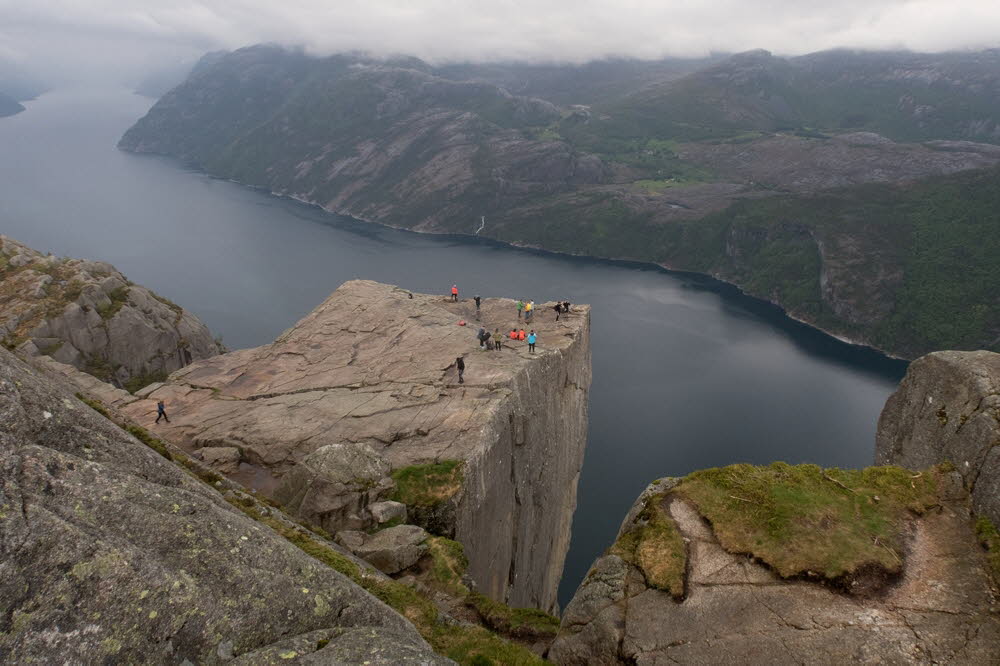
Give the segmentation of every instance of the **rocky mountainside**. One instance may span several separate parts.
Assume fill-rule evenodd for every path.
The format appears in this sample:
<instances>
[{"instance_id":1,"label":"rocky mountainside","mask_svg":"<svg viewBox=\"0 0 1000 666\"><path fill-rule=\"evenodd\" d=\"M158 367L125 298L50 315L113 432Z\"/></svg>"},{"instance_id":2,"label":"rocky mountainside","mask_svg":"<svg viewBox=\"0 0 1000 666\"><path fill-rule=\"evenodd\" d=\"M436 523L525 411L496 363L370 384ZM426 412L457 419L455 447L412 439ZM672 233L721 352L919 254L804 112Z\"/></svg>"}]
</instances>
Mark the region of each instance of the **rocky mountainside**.
<instances>
[{"instance_id":1,"label":"rocky mountainside","mask_svg":"<svg viewBox=\"0 0 1000 666\"><path fill-rule=\"evenodd\" d=\"M577 306L557 323L553 311L543 306L531 326L539 333L538 353L529 353L525 342L512 342L500 351L479 351L473 305L366 281L349 281L332 296L270 345L237 351L196 362L138 393L142 399L122 407L123 414L152 429L156 400L165 400L170 421L155 426L158 433L224 474L267 495L329 532L369 529L377 524L369 505L395 498L408 505L410 519L435 534L462 542L469 562L469 575L481 593L514 606L553 609L566 550L586 436L590 366L588 306ZM485 299L482 305L482 326L506 331L517 322L513 300ZM458 356L466 358L465 383L459 383L455 363Z\"/></svg>"},{"instance_id":2,"label":"rocky mountainside","mask_svg":"<svg viewBox=\"0 0 1000 666\"><path fill-rule=\"evenodd\" d=\"M159 379L193 361L215 355L223 349L199 319L179 306L143 287L132 283L112 266L103 262L59 258L37 252L5 236L0 236L0 334L6 347L32 354L43 354L91 373L101 379L134 389Z\"/></svg>"},{"instance_id":3,"label":"rocky mountainside","mask_svg":"<svg viewBox=\"0 0 1000 666\"><path fill-rule=\"evenodd\" d=\"M994 239L996 217L979 215L994 204L1000 100L996 52L939 55L830 52L788 60L757 51L709 61L609 62L580 66L458 65L435 67L410 57L379 61L352 54L319 59L274 47L257 46L209 57L121 138L122 149L173 155L213 173L358 218L422 231L472 233L520 244L573 253L654 262L680 269L711 273L786 307L796 316L831 331L909 357L938 348L978 348L1000 344L1000 304L977 293L969 302L942 313L938 284L948 293L955 285L954 262L987 275L990 290L1000 286L989 262L967 244L968 237ZM923 218L884 214L892 199L904 199L925 210ZM925 254L940 238L949 243L939 259ZM775 219L774 209L796 211L792 219Z\"/></svg>"},{"instance_id":4,"label":"rocky mountainside","mask_svg":"<svg viewBox=\"0 0 1000 666\"><path fill-rule=\"evenodd\" d=\"M72 396L60 378L31 367L0 348L0 518L0 661L7 663L45 663L58 660L82 663L226 663L280 663L307 655L312 663L435 664L452 663L434 653L409 621L344 576L234 506L237 496L254 505L248 496L225 491L221 481L211 486L170 461L170 453L154 451ZM303 529L297 538L313 543Z\"/></svg>"}]
</instances>

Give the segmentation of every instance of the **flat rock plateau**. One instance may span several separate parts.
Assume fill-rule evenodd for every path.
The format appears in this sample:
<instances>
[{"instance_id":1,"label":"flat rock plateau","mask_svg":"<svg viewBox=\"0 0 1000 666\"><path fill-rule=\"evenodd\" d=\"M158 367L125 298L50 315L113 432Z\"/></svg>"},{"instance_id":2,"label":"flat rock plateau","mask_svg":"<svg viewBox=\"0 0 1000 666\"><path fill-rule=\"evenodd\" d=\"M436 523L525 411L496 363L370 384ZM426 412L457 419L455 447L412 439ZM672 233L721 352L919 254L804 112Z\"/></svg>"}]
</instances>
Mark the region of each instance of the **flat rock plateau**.
<instances>
[{"instance_id":1,"label":"flat rock plateau","mask_svg":"<svg viewBox=\"0 0 1000 666\"><path fill-rule=\"evenodd\" d=\"M456 486L435 509L410 515L432 532L461 541L470 560L469 575L483 594L515 606L552 610L568 544L578 478L586 442L587 400L590 381L589 306L575 306L557 322L551 304L537 304L534 321L524 326L538 333L537 353L529 352L527 343L507 340L500 351L481 351L476 336L480 325L471 299L451 302L450 296L421 295L368 280L342 284L327 300L271 344L198 361L173 374L166 383L150 385L122 410L127 416L190 453L218 463L218 471L270 497L280 493L282 504L331 531L364 527L367 505L387 496L393 486L374 471L385 461L384 473L427 464L458 461ZM480 324L503 335L518 322L514 300L483 299ZM154 424L156 401L164 400L171 421ZM465 357L464 383L459 384L455 359ZM349 489L352 475L363 476L369 481ZM364 471L344 474L345 464Z\"/></svg>"}]
</instances>

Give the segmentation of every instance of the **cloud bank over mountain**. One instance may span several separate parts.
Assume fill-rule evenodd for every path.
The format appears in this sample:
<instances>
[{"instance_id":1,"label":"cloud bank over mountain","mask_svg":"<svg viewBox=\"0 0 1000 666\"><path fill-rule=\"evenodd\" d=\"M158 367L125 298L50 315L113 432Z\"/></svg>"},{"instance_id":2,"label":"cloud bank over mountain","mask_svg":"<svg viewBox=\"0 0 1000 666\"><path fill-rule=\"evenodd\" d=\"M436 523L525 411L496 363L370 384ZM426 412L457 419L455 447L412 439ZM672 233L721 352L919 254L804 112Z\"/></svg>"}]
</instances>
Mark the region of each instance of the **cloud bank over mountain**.
<instances>
[{"instance_id":1,"label":"cloud bank over mountain","mask_svg":"<svg viewBox=\"0 0 1000 666\"><path fill-rule=\"evenodd\" d=\"M448 0L299 0L288 4L264 0L49 0L0 0L0 59L23 62L43 59L53 68L60 62L96 69L109 65L123 66L123 54L170 54L192 58L204 51L264 42L300 45L318 55L355 49L383 55L412 54L435 62L511 60L578 62L606 57L702 56L712 52L734 52L762 47L788 56L836 47L933 51L1000 46L1000 4L981 0L633 0L468 1Z\"/></svg>"}]
</instances>

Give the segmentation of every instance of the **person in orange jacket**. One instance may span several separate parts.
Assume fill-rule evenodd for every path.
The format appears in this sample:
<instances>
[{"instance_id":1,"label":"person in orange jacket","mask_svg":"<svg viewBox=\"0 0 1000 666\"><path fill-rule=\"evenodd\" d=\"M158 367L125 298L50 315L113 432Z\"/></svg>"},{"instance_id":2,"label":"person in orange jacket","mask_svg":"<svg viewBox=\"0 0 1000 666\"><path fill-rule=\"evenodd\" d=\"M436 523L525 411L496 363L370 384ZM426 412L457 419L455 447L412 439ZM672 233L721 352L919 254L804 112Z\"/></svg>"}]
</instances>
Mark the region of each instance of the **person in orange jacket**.
<instances>
[{"instance_id":1,"label":"person in orange jacket","mask_svg":"<svg viewBox=\"0 0 1000 666\"><path fill-rule=\"evenodd\" d=\"M451 292L452 298L454 302L458 302L458 290L457 285L452 285Z\"/></svg>"},{"instance_id":2,"label":"person in orange jacket","mask_svg":"<svg viewBox=\"0 0 1000 666\"><path fill-rule=\"evenodd\" d=\"M524 329L522 327L518 333L518 338L516 338L520 341L524 341L526 338L526 333Z\"/></svg>"}]
</instances>

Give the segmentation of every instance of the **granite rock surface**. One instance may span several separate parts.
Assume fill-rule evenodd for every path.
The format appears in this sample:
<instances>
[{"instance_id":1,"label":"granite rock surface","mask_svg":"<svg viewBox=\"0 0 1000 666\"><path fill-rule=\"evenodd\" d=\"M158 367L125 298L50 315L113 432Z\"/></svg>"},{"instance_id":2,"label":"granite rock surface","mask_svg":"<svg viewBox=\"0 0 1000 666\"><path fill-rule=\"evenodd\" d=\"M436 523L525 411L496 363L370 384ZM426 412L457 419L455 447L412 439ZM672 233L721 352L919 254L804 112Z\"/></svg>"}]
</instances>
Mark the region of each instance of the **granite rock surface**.
<instances>
[{"instance_id":1,"label":"granite rock surface","mask_svg":"<svg viewBox=\"0 0 1000 666\"><path fill-rule=\"evenodd\" d=\"M265 664L264 656L288 654L287 642L309 646L311 663L447 663L434 654L407 620L343 576L309 556L276 533L230 506L218 491L183 471L67 393L60 377L40 371L0 349L0 545L0 663L220 663L237 658Z\"/></svg>"},{"instance_id":2,"label":"granite rock surface","mask_svg":"<svg viewBox=\"0 0 1000 666\"><path fill-rule=\"evenodd\" d=\"M452 459L461 463L462 486L438 507L433 530L462 542L470 561L469 574L484 594L513 605L553 610L570 528L587 429L587 400L590 381L589 306L576 306L556 323L551 304L536 303L535 321L523 324L511 299L484 298L478 323L472 301L453 302L444 295L413 294L400 288L368 281L349 281L271 345L233 352L193 363L170 377L169 381L123 409L131 418L153 427L156 400L165 400L172 422L155 426L157 434L192 452L203 447L239 447L243 461L233 479L271 496L297 497L315 476L311 456L324 447L367 446L394 469ZM529 353L527 343L507 340L500 351L481 351L477 338L479 324L502 335L517 323L539 333L537 353ZM324 504L335 505L337 492L314 494L309 512ZM465 359L464 383L458 383L456 358ZM336 525L331 517L324 525L332 532L358 525Z\"/></svg>"}]
</instances>

